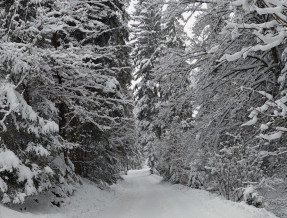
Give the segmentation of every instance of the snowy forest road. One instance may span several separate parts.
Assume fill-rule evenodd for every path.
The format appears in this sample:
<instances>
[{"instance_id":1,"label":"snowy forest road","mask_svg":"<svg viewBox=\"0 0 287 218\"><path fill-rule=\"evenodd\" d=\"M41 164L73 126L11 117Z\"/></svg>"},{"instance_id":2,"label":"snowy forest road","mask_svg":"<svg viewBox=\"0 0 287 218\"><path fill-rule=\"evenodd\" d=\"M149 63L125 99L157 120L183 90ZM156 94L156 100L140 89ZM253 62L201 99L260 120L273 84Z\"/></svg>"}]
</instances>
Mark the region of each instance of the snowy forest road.
<instances>
[{"instance_id":1,"label":"snowy forest road","mask_svg":"<svg viewBox=\"0 0 287 218\"><path fill-rule=\"evenodd\" d=\"M0 205L0 218L275 218L277 217L264 209L260 209L241 203L232 202L205 191L192 189L181 185L172 185L162 181L162 177L155 175L150 175L149 169L129 171L127 176L124 176L124 180L119 182L111 187L110 191L100 189L93 183L87 180L83 180L83 185L76 191L74 195L68 198L61 208L49 205L42 198L37 206L34 201L20 206L28 209L24 211L16 211Z\"/></svg>"},{"instance_id":2,"label":"snowy forest road","mask_svg":"<svg viewBox=\"0 0 287 218\"><path fill-rule=\"evenodd\" d=\"M96 217L105 218L259 218L276 217L263 209L259 209L243 204L236 203L221 199L204 191L191 189L180 185L171 185L167 183L163 183L161 177L154 175L150 175L149 169L145 169L141 170L130 171L123 182L116 186L116 194L113 202Z\"/></svg>"}]
</instances>

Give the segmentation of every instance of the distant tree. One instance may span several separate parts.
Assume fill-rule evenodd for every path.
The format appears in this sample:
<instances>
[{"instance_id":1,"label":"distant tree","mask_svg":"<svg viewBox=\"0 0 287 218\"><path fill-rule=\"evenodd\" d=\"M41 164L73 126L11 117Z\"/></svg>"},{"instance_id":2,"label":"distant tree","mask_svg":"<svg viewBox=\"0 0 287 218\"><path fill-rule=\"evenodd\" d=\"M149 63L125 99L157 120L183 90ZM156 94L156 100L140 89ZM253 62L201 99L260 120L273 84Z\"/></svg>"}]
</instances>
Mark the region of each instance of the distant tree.
<instances>
[{"instance_id":1,"label":"distant tree","mask_svg":"<svg viewBox=\"0 0 287 218\"><path fill-rule=\"evenodd\" d=\"M161 136L156 143L157 147L156 152L158 159L156 168L166 180L170 180L174 183L188 183L189 165L186 158L185 152L189 145L188 133L192 127L193 123L192 113L193 114L192 98L191 76L188 61L186 53L186 36L183 30L184 26L179 23L183 21L181 14L173 13L175 8L171 5L167 5L163 13L161 23L162 27L162 31L161 51L154 68L155 76L155 81L158 86L159 93L158 114L154 119L154 124L160 128Z\"/></svg>"},{"instance_id":2,"label":"distant tree","mask_svg":"<svg viewBox=\"0 0 287 218\"><path fill-rule=\"evenodd\" d=\"M153 120L158 112L157 104L158 102L158 88L154 79L155 77L154 66L160 51L161 35L161 19L162 5L163 1L159 0L155 1L145 1L139 0L135 5L135 11L132 16L133 24L132 23L131 43L133 47L132 56L134 64L134 70L135 78L138 82L135 88L136 114L138 121L138 135L139 139L138 143L143 147L148 156L153 155L154 151L154 142L157 137L160 137L160 127L154 125Z\"/></svg>"}]
</instances>

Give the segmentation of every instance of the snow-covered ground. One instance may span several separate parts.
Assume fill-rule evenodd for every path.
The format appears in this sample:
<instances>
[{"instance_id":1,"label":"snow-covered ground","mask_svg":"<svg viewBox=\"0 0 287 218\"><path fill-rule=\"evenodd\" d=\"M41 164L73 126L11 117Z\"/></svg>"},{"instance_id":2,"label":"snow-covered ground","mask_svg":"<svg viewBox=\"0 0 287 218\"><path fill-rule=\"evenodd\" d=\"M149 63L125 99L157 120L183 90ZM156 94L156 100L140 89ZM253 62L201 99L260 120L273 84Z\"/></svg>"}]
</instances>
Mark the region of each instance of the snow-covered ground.
<instances>
[{"instance_id":1,"label":"snow-covered ground","mask_svg":"<svg viewBox=\"0 0 287 218\"><path fill-rule=\"evenodd\" d=\"M161 177L150 174L148 169L129 171L128 175L124 177L124 180L113 186L109 192L100 190L92 183L85 181L83 186L60 208L53 206L42 206L40 201L37 207L28 207L23 205L28 212L22 213L0 206L0 218L95 218L275 218L276 216L268 212L264 209L258 209L243 203L236 203L222 199L205 191L195 190L179 185L172 185L162 182Z\"/></svg>"}]
</instances>

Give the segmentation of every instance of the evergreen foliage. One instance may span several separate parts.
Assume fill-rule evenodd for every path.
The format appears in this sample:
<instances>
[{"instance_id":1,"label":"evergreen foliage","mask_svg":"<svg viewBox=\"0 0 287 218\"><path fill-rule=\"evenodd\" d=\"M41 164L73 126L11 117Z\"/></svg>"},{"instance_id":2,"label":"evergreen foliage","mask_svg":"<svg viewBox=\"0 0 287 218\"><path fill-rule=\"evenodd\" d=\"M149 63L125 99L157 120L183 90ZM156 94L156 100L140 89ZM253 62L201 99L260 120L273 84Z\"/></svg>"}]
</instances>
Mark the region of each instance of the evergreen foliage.
<instances>
[{"instance_id":1,"label":"evergreen foliage","mask_svg":"<svg viewBox=\"0 0 287 218\"><path fill-rule=\"evenodd\" d=\"M130 132L135 122L132 114L133 106L128 88L131 78L131 70L129 56L129 49L126 44L128 35L124 3L120 1L68 1L62 0L50 1L17 0L1 2L1 95L1 155L7 156L8 160L4 159L1 165L1 196L4 203L12 202L16 203L23 202L25 196L35 195L43 191L53 189L56 196L64 196L72 193L75 184L79 182L77 174L97 182L112 183L116 182L124 165L130 164L136 153L134 139Z\"/></svg>"}]
</instances>

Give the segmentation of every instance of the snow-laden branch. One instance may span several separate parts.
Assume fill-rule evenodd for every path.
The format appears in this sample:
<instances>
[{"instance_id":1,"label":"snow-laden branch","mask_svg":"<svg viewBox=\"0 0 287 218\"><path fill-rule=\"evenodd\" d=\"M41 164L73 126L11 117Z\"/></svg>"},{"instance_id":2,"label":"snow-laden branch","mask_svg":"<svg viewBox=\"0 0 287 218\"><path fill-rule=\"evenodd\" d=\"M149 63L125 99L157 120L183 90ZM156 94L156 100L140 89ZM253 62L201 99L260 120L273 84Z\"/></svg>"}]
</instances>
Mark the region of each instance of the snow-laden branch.
<instances>
[{"instance_id":1,"label":"snow-laden branch","mask_svg":"<svg viewBox=\"0 0 287 218\"><path fill-rule=\"evenodd\" d=\"M283 43L287 35L287 18L284 14L286 11L286 1L279 1L259 0L264 6L259 8L255 3L242 0L232 1L231 5L235 7L241 7L246 13L255 12L259 15L269 15L273 16L273 19L269 21L260 23L243 23L228 21L223 31L226 34L230 33L236 36L243 34L246 30L252 31L251 33L258 39L259 43L248 47L244 47L239 51L232 54L224 54L218 61L233 61L237 60L242 57L246 58L249 53L260 51L267 51L280 45Z\"/></svg>"},{"instance_id":2,"label":"snow-laden branch","mask_svg":"<svg viewBox=\"0 0 287 218\"><path fill-rule=\"evenodd\" d=\"M260 107L258 107L252 110L249 116L250 120L247 122L241 125L242 126L250 126L254 125L260 120L259 117L262 118L272 118L271 120L269 119L267 123L261 123L260 126L261 134L257 137L262 138L268 140L273 140L281 138L283 134L287 133L287 127L281 126L280 127L281 120L282 122L285 118L286 120L287 108L287 92L283 91L278 99L274 99L272 95L267 93L263 91L256 92L267 98L268 100Z\"/></svg>"}]
</instances>

